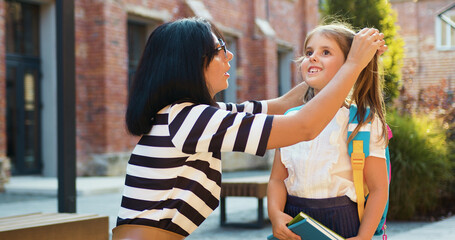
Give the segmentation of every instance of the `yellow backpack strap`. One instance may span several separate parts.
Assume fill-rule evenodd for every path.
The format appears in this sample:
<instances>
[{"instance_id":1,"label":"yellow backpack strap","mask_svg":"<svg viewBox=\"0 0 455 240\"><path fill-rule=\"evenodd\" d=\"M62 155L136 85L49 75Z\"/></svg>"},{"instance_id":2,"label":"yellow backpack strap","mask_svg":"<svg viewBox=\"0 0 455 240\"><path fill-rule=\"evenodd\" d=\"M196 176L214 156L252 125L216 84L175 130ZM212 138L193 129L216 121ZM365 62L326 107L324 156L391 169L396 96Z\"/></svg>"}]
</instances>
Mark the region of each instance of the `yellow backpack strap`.
<instances>
[{"instance_id":1,"label":"yellow backpack strap","mask_svg":"<svg viewBox=\"0 0 455 240\"><path fill-rule=\"evenodd\" d=\"M363 172L365 161L365 154L363 151L363 140L353 140L353 151L351 155L351 163L353 171L353 177L356 195L357 197L357 204L358 208L359 220L362 221L364 210L365 201L364 182Z\"/></svg>"}]
</instances>

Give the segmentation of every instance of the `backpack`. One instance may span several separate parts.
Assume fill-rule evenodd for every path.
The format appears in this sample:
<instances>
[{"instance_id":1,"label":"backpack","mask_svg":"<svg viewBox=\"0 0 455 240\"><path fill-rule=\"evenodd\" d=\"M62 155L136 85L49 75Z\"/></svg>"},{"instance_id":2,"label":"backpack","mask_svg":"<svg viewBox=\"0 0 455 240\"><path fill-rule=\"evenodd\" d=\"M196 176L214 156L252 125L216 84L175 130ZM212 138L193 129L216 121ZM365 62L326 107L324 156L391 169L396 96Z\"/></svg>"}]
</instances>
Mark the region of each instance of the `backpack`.
<instances>
[{"instance_id":1,"label":"backpack","mask_svg":"<svg viewBox=\"0 0 455 240\"><path fill-rule=\"evenodd\" d=\"M348 153L351 158L351 163L353 171L353 177L357 199L359 217L360 221L362 220L365 203L368 197L368 190L363 180L363 171L365 160L365 158L369 156L369 146L371 127L371 121L361 128L351 142L349 142L348 149ZM356 116L357 110L357 106L351 104L350 109L350 113L348 127L348 139L357 125L358 121ZM379 224L374 235L379 235L383 234L383 239L388 238L385 232L386 228L386 219L389 203L389 198L388 200ZM391 169L389 149L387 145L385 153L388 173L389 191L390 189ZM392 136L390 129L387 125L388 130L389 140ZM369 109L367 109L365 116L369 116Z\"/></svg>"}]
</instances>

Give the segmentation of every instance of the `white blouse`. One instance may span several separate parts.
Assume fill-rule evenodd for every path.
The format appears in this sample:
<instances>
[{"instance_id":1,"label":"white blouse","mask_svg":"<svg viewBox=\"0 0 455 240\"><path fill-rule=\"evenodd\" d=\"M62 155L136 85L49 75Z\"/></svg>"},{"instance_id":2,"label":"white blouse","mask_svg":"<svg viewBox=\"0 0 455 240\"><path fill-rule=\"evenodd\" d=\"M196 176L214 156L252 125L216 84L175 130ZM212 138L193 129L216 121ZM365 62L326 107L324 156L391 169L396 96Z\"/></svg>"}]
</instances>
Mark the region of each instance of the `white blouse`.
<instances>
[{"instance_id":1,"label":"white blouse","mask_svg":"<svg viewBox=\"0 0 455 240\"><path fill-rule=\"evenodd\" d=\"M301 142L291 146L281 148L281 160L288 172L288 176L284 181L289 195L305 198L311 198L316 199L337 197L347 195L352 201L357 202L352 174L352 169L349 156L347 150L347 125L349 118L349 108L342 107L331 121L321 133L313 140ZM376 116L372 122L372 129L370 135L370 156L373 156L385 159L385 143L382 132L382 124ZM293 115L296 111L287 113Z\"/></svg>"}]
</instances>

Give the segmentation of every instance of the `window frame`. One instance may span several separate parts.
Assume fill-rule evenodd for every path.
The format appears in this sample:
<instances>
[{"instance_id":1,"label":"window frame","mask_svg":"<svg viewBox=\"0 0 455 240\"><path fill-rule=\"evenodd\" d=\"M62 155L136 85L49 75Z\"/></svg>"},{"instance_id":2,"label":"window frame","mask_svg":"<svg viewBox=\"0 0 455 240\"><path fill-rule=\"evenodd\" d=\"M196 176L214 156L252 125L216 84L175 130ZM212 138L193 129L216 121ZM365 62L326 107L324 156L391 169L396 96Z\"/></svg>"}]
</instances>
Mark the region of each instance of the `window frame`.
<instances>
[{"instance_id":1,"label":"window frame","mask_svg":"<svg viewBox=\"0 0 455 240\"><path fill-rule=\"evenodd\" d=\"M449 50L455 50L455 4L453 5L437 15L435 19L436 41L436 46L437 50L442 50L440 51ZM446 44L442 44L444 40L442 37L442 30L445 26L445 33L446 31L445 40ZM450 19L453 18L454 20Z\"/></svg>"}]
</instances>

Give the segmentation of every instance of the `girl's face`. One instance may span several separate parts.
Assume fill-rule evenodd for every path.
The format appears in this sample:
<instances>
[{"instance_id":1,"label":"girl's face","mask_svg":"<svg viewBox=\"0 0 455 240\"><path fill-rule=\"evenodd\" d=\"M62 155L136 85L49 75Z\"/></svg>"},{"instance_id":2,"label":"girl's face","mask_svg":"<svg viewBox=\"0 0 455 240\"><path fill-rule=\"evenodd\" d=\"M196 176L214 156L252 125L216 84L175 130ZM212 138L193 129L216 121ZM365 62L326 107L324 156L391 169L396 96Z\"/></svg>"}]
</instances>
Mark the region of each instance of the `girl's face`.
<instances>
[{"instance_id":1,"label":"girl's face","mask_svg":"<svg viewBox=\"0 0 455 240\"><path fill-rule=\"evenodd\" d=\"M232 53L226 49L222 40L217 39L217 37L213 34L214 39L216 48L212 51L217 51L213 59L209 64L207 68L205 69L204 74L206 81L206 83L212 97L219 92L227 88L228 87L228 83L227 79L231 76L227 73L230 68L229 62L233 57Z\"/></svg>"},{"instance_id":2,"label":"girl's face","mask_svg":"<svg viewBox=\"0 0 455 240\"><path fill-rule=\"evenodd\" d=\"M345 59L344 53L342 51L336 41L319 33L315 33L309 40L304 51L305 56L301 64L301 70L303 79L309 86L314 88L316 94L325 87L327 83L331 80L344 63Z\"/></svg>"}]
</instances>

